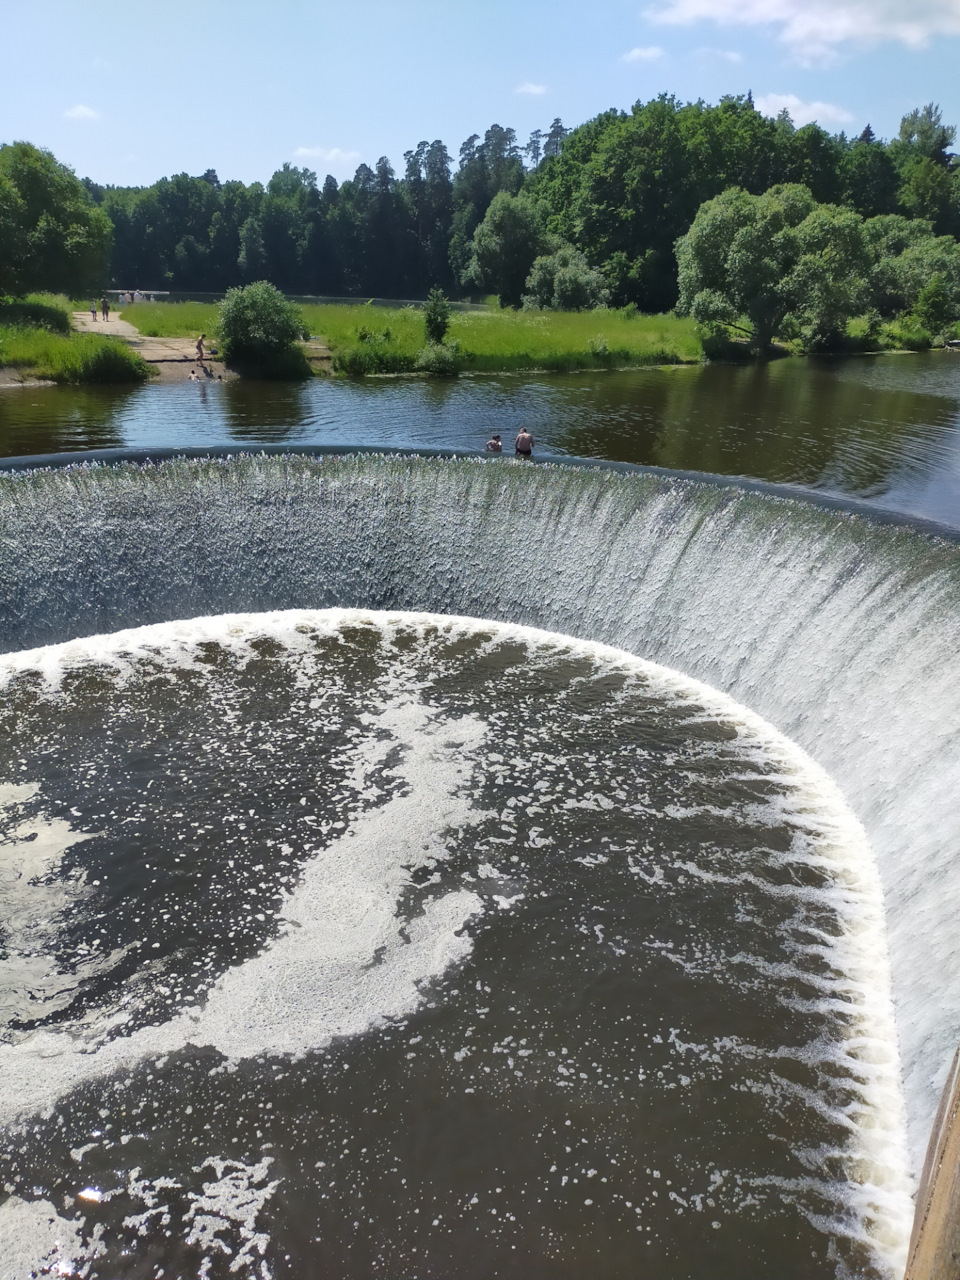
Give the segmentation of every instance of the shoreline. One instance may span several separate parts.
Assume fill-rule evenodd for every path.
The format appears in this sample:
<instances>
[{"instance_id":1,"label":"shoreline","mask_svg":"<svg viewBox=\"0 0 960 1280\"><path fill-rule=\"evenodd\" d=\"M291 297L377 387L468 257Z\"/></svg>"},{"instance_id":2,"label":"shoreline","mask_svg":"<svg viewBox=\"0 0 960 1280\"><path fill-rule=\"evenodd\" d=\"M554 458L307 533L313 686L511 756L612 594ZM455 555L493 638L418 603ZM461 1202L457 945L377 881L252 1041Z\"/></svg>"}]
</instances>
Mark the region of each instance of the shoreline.
<instances>
[{"instance_id":1,"label":"shoreline","mask_svg":"<svg viewBox=\"0 0 960 1280\"><path fill-rule=\"evenodd\" d=\"M508 369L464 369L446 378L440 378L424 370L412 370L355 374L339 371L317 371L314 377L339 381L402 380L455 381L459 378L501 378L535 376L569 376L583 374L633 373L656 370L662 372L684 369L696 369L708 365L742 368L776 364L783 359L811 359L835 361L890 356L911 356L943 352L959 355L957 350L945 347L928 349L894 348L881 350L807 353L784 353L772 359L719 360L687 359L645 364L607 365L583 365L562 369L534 365ZM0 366L0 391L42 389L60 386L114 386L131 387L190 382L190 371L199 372L195 359L186 354L150 357L144 354L143 359L156 370L156 376L148 382L60 382L20 375L16 366ZM202 385L240 381L240 375L226 368L219 359L207 357L204 364L210 372L196 381ZM243 379L247 381L311 381L307 379ZM164 343L189 340L162 339Z\"/></svg>"}]
</instances>

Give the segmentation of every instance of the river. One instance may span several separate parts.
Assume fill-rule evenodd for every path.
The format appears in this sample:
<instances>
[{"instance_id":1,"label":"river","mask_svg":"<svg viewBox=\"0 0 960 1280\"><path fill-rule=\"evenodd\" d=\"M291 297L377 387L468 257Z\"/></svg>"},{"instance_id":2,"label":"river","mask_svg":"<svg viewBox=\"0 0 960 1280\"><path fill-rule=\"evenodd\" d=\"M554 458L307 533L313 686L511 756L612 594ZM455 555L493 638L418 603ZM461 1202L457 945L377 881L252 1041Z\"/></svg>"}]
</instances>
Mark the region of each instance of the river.
<instances>
[{"instance_id":1,"label":"river","mask_svg":"<svg viewBox=\"0 0 960 1280\"><path fill-rule=\"evenodd\" d=\"M304 384L241 382L211 386L183 383L137 388L95 387L27 388L0 392L0 456L114 447L304 445L480 449L495 430L510 444L522 423L534 432L539 457L579 456L790 483L866 500L896 511L954 525L960 522L960 360L951 352L838 359L783 360L766 366L687 366L618 372L465 377L451 382L404 378L345 381L324 379Z\"/></svg>"}]
</instances>

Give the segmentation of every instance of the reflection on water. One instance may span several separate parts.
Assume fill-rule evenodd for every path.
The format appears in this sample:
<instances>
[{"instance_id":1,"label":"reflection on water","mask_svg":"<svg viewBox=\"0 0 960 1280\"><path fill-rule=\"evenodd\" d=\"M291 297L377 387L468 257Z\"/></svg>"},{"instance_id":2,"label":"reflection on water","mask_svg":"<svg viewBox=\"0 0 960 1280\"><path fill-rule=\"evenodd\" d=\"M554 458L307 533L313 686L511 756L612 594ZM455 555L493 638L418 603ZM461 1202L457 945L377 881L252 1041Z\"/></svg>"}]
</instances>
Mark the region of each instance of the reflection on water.
<instances>
[{"instance_id":1,"label":"reflection on water","mask_svg":"<svg viewBox=\"0 0 960 1280\"><path fill-rule=\"evenodd\" d=\"M495 429L508 441L522 423L534 430L540 456L574 455L795 483L877 501L886 506L954 524L960 520L960 361L950 352L837 361L786 360L765 367L685 367L596 374L471 377L448 383L407 378L289 384L237 382L209 387L187 383L139 388L33 388L0 392L0 454L6 456L125 445L139 447L277 443L478 449Z\"/></svg>"}]
</instances>

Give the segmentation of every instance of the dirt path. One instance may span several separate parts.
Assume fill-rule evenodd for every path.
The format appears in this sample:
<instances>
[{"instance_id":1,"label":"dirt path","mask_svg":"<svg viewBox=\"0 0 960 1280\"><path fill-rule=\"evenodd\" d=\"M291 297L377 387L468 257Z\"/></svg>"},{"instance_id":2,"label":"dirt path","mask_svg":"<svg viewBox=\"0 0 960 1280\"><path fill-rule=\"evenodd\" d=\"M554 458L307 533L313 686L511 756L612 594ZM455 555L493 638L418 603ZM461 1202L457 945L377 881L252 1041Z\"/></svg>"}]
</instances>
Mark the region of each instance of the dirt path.
<instances>
[{"instance_id":1,"label":"dirt path","mask_svg":"<svg viewBox=\"0 0 960 1280\"><path fill-rule=\"evenodd\" d=\"M192 371L205 380L232 380L236 375L227 372L221 361L207 357L205 361L205 369L201 369L196 360L196 338L144 337L132 324L122 319L122 312L111 312L109 321L93 320L89 311L73 312L74 328L80 332L89 332L122 338L159 372L161 381L178 381L189 380Z\"/></svg>"}]
</instances>

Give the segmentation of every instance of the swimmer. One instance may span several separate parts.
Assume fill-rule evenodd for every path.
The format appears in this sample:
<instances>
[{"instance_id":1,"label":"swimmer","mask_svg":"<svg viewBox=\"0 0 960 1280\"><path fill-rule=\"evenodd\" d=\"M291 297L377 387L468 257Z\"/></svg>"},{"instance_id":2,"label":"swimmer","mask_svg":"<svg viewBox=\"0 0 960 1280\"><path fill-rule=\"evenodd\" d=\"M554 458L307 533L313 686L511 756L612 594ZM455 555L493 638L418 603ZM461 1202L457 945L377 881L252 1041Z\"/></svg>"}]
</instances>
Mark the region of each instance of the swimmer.
<instances>
[{"instance_id":1,"label":"swimmer","mask_svg":"<svg viewBox=\"0 0 960 1280\"><path fill-rule=\"evenodd\" d=\"M490 440L488 440L485 447L488 452L500 454L502 451L502 445L501 436L495 433Z\"/></svg>"},{"instance_id":2,"label":"swimmer","mask_svg":"<svg viewBox=\"0 0 960 1280\"><path fill-rule=\"evenodd\" d=\"M523 426L518 434L515 441L515 452L518 456L531 458L534 445L534 438L530 432Z\"/></svg>"}]
</instances>

